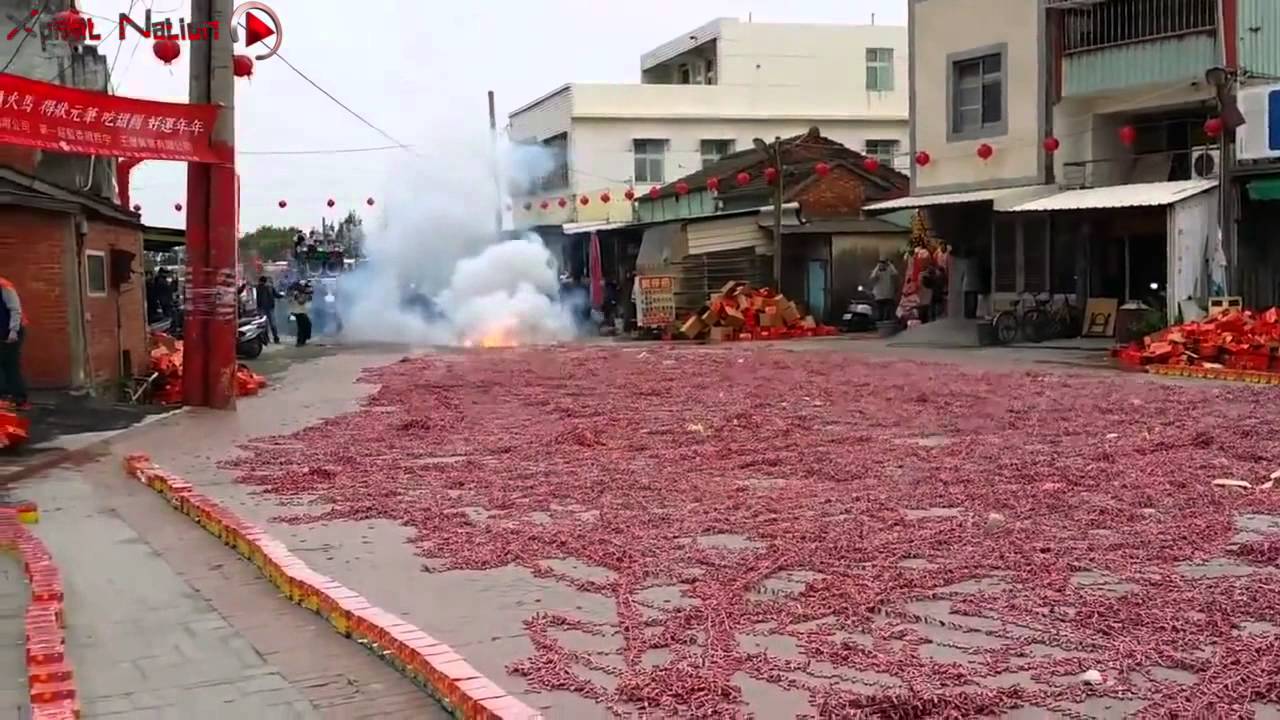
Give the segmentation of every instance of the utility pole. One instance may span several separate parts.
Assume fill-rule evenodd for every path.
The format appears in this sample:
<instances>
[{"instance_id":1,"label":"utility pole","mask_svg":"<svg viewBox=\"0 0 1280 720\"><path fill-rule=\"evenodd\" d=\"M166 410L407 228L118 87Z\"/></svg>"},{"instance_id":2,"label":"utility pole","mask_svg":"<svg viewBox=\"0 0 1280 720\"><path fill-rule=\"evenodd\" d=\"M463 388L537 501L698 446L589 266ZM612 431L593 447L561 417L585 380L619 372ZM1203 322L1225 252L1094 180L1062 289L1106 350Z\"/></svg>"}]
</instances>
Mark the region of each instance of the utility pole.
<instances>
[{"instance_id":1,"label":"utility pole","mask_svg":"<svg viewBox=\"0 0 1280 720\"><path fill-rule=\"evenodd\" d=\"M213 133L213 143L233 159L227 164L188 163L187 218L188 277L184 303L185 313L184 401L188 405L227 409L235 409L235 365L238 250L237 246L238 186L234 162L234 82L231 33L219 33L208 41L188 43L191 54L189 95L191 104L215 104L220 107ZM217 27L232 27L233 0L192 0L192 22L197 24L215 22Z\"/></svg>"},{"instance_id":2,"label":"utility pole","mask_svg":"<svg viewBox=\"0 0 1280 720\"><path fill-rule=\"evenodd\" d=\"M774 244L773 272L777 293L782 294L782 257L783 253L782 232L782 212L784 192L784 178L781 143L781 138L776 136L773 145L774 163L777 173L776 187L774 194L774 220L773 224Z\"/></svg>"},{"instance_id":3,"label":"utility pole","mask_svg":"<svg viewBox=\"0 0 1280 720\"><path fill-rule=\"evenodd\" d=\"M495 222L496 236L500 238L503 228L503 199L504 191L499 161L495 104L495 93L491 90L487 92L488 100L488 108L492 158L494 180L497 190L497 194L495 202Z\"/></svg>"},{"instance_id":4,"label":"utility pole","mask_svg":"<svg viewBox=\"0 0 1280 720\"><path fill-rule=\"evenodd\" d=\"M780 137L775 136L775 140L771 145L760 138L753 139L753 145L757 151L763 155L766 160L772 163L772 167L776 170L776 179L774 184L773 233L773 278L776 290L781 293L782 257L782 209L784 192L781 141Z\"/></svg>"}]
</instances>

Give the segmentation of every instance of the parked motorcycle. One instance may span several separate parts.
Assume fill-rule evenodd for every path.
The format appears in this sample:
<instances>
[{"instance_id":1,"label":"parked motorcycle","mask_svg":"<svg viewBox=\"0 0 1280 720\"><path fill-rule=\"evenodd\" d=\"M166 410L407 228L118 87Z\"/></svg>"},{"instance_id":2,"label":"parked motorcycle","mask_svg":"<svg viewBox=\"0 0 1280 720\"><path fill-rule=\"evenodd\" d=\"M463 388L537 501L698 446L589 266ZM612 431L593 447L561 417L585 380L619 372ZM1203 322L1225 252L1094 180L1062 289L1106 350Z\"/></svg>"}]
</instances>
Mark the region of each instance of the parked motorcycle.
<instances>
[{"instance_id":1,"label":"parked motorcycle","mask_svg":"<svg viewBox=\"0 0 1280 720\"><path fill-rule=\"evenodd\" d=\"M845 312L842 316L843 331L849 333L870 331L876 328L876 308L874 296L862 286L858 286L857 290L851 298Z\"/></svg>"},{"instance_id":2,"label":"parked motorcycle","mask_svg":"<svg viewBox=\"0 0 1280 720\"><path fill-rule=\"evenodd\" d=\"M236 353L238 357L251 360L260 357L268 341L268 325L266 316L259 315L251 317L243 317L238 320Z\"/></svg>"}]
</instances>

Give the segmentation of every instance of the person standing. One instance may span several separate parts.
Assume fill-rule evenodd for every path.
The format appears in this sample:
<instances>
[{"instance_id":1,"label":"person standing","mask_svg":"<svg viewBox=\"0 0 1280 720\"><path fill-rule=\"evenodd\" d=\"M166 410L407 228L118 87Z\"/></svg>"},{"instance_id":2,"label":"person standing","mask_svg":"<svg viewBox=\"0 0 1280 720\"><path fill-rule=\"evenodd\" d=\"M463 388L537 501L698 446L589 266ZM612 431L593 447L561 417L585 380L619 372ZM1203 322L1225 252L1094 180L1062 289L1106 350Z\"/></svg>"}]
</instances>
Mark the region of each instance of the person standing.
<instances>
[{"instance_id":1,"label":"person standing","mask_svg":"<svg viewBox=\"0 0 1280 720\"><path fill-rule=\"evenodd\" d=\"M278 298L283 297L278 292L267 276L260 276L256 289L256 302L258 310L265 316L270 334L275 344L280 344L280 340L275 316L276 302Z\"/></svg>"},{"instance_id":2,"label":"person standing","mask_svg":"<svg viewBox=\"0 0 1280 720\"><path fill-rule=\"evenodd\" d=\"M308 309L311 299L311 291L307 283L300 283L295 285L290 294L290 312L295 320L297 347L304 347L311 337L311 322Z\"/></svg>"},{"instance_id":3,"label":"person standing","mask_svg":"<svg viewBox=\"0 0 1280 720\"><path fill-rule=\"evenodd\" d=\"M21 350L25 335L27 319L21 308L20 298L15 286L4 277L0 277L0 332L3 336L0 345L0 398L9 400L22 409L29 405L27 392L21 369Z\"/></svg>"},{"instance_id":4,"label":"person standing","mask_svg":"<svg viewBox=\"0 0 1280 720\"><path fill-rule=\"evenodd\" d=\"M888 321L893 319L893 306L896 295L896 281L898 274L897 270L886 257L882 256L869 276L873 286L872 290L877 312L877 321Z\"/></svg>"}]
</instances>

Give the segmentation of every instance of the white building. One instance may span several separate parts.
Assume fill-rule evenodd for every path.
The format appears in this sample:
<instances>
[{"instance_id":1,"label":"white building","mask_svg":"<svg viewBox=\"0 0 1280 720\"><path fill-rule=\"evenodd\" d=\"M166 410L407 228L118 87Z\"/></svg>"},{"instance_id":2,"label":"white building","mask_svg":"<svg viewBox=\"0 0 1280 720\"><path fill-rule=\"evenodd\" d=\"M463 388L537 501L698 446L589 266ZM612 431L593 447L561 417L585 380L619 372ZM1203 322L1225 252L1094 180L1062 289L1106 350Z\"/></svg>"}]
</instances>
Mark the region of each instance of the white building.
<instances>
[{"instance_id":1,"label":"white building","mask_svg":"<svg viewBox=\"0 0 1280 720\"><path fill-rule=\"evenodd\" d=\"M695 171L723 155L750 146L753 138L770 139L802 134L811 126L820 125L825 136L904 168L907 164L908 124L907 31L906 27L751 23L720 18L643 54L639 84L566 84L509 114L509 133L513 142L539 143L552 149L558 166L524 196L513 198L516 225L555 226L576 222L632 220L632 206L623 197L629 187L637 194ZM600 201L607 191L611 202Z\"/></svg>"}]
</instances>

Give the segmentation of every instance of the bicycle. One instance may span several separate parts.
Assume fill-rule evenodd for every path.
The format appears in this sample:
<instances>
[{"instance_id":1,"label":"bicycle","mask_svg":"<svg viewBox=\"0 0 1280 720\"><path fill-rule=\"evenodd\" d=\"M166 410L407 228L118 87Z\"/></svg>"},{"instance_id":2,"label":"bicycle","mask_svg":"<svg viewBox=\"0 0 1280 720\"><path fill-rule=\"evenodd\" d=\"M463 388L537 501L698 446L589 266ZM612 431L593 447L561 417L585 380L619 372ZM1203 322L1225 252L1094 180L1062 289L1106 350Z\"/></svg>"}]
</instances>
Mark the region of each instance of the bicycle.
<instances>
[{"instance_id":1,"label":"bicycle","mask_svg":"<svg viewBox=\"0 0 1280 720\"><path fill-rule=\"evenodd\" d=\"M1030 295L1033 306L1022 313L1021 317L1020 328L1023 338L1029 342L1038 343L1056 337L1052 317L1052 295L1042 301L1038 294L1026 293ZM1019 293L1019 306L1023 305L1023 293Z\"/></svg>"}]
</instances>

